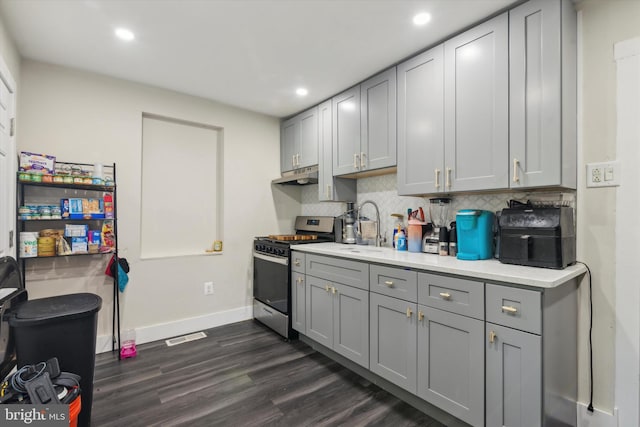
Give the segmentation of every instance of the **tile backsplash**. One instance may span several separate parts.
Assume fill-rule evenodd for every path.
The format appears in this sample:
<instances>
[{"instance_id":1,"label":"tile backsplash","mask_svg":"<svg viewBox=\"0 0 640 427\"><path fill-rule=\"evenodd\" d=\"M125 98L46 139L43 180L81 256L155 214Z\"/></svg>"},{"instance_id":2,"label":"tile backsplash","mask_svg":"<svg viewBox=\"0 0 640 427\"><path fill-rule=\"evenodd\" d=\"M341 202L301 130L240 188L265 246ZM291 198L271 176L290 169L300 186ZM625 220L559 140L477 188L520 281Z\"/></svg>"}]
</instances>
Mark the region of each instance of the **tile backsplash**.
<instances>
[{"instance_id":1,"label":"tile backsplash","mask_svg":"<svg viewBox=\"0 0 640 427\"><path fill-rule=\"evenodd\" d=\"M386 246L390 246L390 240L396 220L391 214L398 213L405 215L405 222L408 208L416 209L421 206L428 218L429 198L438 196L422 197L400 196L397 192L396 174L385 175L358 179L357 184L357 205L369 199L377 204L380 212L381 233L387 240ZM477 193L451 196L451 206L449 214L449 221L455 220L456 212L461 209L480 209L496 212L506 207L509 200L513 199L521 201L532 200L562 201L575 209L575 192L568 191L542 192L506 192ZM338 202L319 202L318 197L318 189L317 185L302 186L301 199L302 204L301 215L340 216L346 209L346 203ZM372 206L368 205L363 208L361 214L375 220L375 211Z\"/></svg>"}]
</instances>

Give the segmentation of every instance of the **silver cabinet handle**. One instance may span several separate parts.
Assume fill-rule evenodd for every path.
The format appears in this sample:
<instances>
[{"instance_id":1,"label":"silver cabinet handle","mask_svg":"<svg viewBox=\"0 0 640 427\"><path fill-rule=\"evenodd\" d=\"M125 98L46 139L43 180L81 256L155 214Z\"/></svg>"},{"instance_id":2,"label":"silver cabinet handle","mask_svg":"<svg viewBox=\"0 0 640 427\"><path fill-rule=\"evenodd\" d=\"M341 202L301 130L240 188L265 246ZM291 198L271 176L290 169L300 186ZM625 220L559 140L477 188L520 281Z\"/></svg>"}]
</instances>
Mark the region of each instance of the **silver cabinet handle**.
<instances>
[{"instance_id":1,"label":"silver cabinet handle","mask_svg":"<svg viewBox=\"0 0 640 427\"><path fill-rule=\"evenodd\" d=\"M393 283L394 285L393 281L385 281L384 284L389 287L393 287Z\"/></svg>"},{"instance_id":2,"label":"silver cabinet handle","mask_svg":"<svg viewBox=\"0 0 640 427\"><path fill-rule=\"evenodd\" d=\"M490 331L489 336L489 343L494 343L496 338L497 338L497 334L493 331Z\"/></svg>"},{"instance_id":3,"label":"silver cabinet handle","mask_svg":"<svg viewBox=\"0 0 640 427\"><path fill-rule=\"evenodd\" d=\"M353 165L354 169L358 169L359 167L359 158L358 153L354 153L354 160Z\"/></svg>"},{"instance_id":4,"label":"silver cabinet handle","mask_svg":"<svg viewBox=\"0 0 640 427\"><path fill-rule=\"evenodd\" d=\"M503 312L505 312L509 313L514 314L518 311L516 307L510 306L502 306L501 308Z\"/></svg>"},{"instance_id":5,"label":"silver cabinet handle","mask_svg":"<svg viewBox=\"0 0 640 427\"><path fill-rule=\"evenodd\" d=\"M519 176L518 172L519 164L519 160L515 158L513 160L513 181L514 183L518 183L519 181Z\"/></svg>"},{"instance_id":6,"label":"silver cabinet handle","mask_svg":"<svg viewBox=\"0 0 640 427\"><path fill-rule=\"evenodd\" d=\"M295 168L296 164L296 159L295 155L296 154L292 155L292 167Z\"/></svg>"},{"instance_id":7,"label":"silver cabinet handle","mask_svg":"<svg viewBox=\"0 0 640 427\"><path fill-rule=\"evenodd\" d=\"M446 178L445 176L446 182L446 188L449 189L451 188L451 168L447 167L446 170Z\"/></svg>"},{"instance_id":8,"label":"silver cabinet handle","mask_svg":"<svg viewBox=\"0 0 640 427\"><path fill-rule=\"evenodd\" d=\"M413 312L410 307L408 309L407 307L406 314L407 318L408 318L412 317L413 313Z\"/></svg>"},{"instance_id":9,"label":"silver cabinet handle","mask_svg":"<svg viewBox=\"0 0 640 427\"><path fill-rule=\"evenodd\" d=\"M434 172L435 172L435 185L436 189L439 189L440 187L440 169L438 169L436 168Z\"/></svg>"},{"instance_id":10,"label":"silver cabinet handle","mask_svg":"<svg viewBox=\"0 0 640 427\"><path fill-rule=\"evenodd\" d=\"M441 292L440 294L439 292L440 297L446 300L448 300L452 297L451 296L450 294L445 292Z\"/></svg>"},{"instance_id":11,"label":"silver cabinet handle","mask_svg":"<svg viewBox=\"0 0 640 427\"><path fill-rule=\"evenodd\" d=\"M327 185L326 195L327 199L330 199L331 197L331 185Z\"/></svg>"},{"instance_id":12,"label":"silver cabinet handle","mask_svg":"<svg viewBox=\"0 0 640 427\"><path fill-rule=\"evenodd\" d=\"M296 258L294 261L294 265L296 266L300 266L301 265L300 260L301 259Z\"/></svg>"},{"instance_id":13,"label":"silver cabinet handle","mask_svg":"<svg viewBox=\"0 0 640 427\"><path fill-rule=\"evenodd\" d=\"M366 167L366 162L365 157L366 159L366 153L362 152L361 151L360 158L360 167L361 169L365 169Z\"/></svg>"}]
</instances>

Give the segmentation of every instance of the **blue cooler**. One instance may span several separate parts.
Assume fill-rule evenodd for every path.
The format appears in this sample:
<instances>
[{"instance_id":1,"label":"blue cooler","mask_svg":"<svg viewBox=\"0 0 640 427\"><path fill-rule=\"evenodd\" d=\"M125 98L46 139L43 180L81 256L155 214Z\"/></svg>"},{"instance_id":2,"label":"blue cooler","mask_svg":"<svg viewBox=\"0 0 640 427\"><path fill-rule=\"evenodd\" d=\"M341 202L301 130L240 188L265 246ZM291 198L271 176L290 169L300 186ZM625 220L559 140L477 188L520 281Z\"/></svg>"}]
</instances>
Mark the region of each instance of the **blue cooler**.
<instances>
[{"instance_id":1,"label":"blue cooler","mask_svg":"<svg viewBox=\"0 0 640 427\"><path fill-rule=\"evenodd\" d=\"M457 231L457 241L458 249L457 258L463 260L479 260L493 258L493 236L492 231L494 219L493 212L481 210L468 209L458 210L456 217Z\"/></svg>"}]
</instances>

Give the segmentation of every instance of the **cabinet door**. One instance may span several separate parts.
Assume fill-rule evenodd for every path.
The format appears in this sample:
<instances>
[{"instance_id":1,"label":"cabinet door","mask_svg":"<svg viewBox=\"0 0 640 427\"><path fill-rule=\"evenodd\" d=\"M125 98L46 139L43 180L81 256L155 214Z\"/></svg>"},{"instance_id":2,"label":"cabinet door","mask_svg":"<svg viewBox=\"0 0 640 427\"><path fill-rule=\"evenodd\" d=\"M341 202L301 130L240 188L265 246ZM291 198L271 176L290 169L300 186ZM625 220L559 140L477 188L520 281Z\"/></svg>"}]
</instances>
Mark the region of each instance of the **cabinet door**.
<instances>
[{"instance_id":1,"label":"cabinet door","mask_svg":"<svg viewBox=\"0 0 640 427\"><path fill-rule=\"evenodd\" d=\"M338 353L366 368L369 368L369 292L367 291L340 284L334 284L335 291L332 290L334 299L334 305L333 309L334 319L334 342L333 349Z\"/></svg>"},{"instance_id":2,"label":"cabinet door","mask_svg":"<svg viewBox=\"0 0 640 427\"><path fill-rule=\"evenodd\" d=\"M486 426L493 426L526 427L524 426L538 427L542 425L541 388L542 379L541 362L541 337L524 332L486 322Z\"/></svg>"},{"instance_id":3,"label":"cabinet door","mask_svg":"<svg viewBox=\"0 0 640 427\"><path fill-rule=\"evenodd\" d=\"M298 148L297 168L310 166L318 164L318 110L316 106L302 113L298 117L300 124L300 131L301 133L300 144Z\"/></svg>"},{"instance_id":4,"label":"cabinet door","mask_svg":"<svg viewBox=\"0 0 640 427\"><path fill-rule=\"evenodd\" d=\"M360 152L360 171L396 166L396 151L397 145L396 140L396 68L394 67L375 76L360 85L361 95L361 129Z\"/></svg>"},{"instance_id":5,"label":"cabinet door","mask_svg":"<svg viewBox=\"0 0 640 427\"><path fill-rule=\"evenodd\" d=\"M332 129L332 103L330 100L325 102L318 107L319 143L319 166L318 181L319 201L356 201L356 180L343 178L333 178L333 149L332 142L333 138Z\"/></svg>"},{"instance_id":6,"label":"cabinet door","mask_svg":"<svg viewBox=\"0 0 640 427\"><path fill-rule=\"evenodd\" d=\"M296 162L295 154L300 142L300 122L295 117L281 123L281 172L288 171L295 169L295 160Z\"/></svg>"},{"instance_id":7,"label":"cabinet door","mask_svg":"<svg viewBox=\"0 0 640 427\"><path fill-rule=\"evenodd\" d=\"M417 331L416 327L417 321L416 304L370 292L370 370L389 381L411 392L416 394L416 379Z\"/></svg>"},{"instance_id":8,"label":"cabinet door","mask_svg":"<svg viewBox=\"0 0 640 427\"><path fill-rule=\"evenodd\" d=\"M434 193L443 190L442 172L444 161L444 67L443 45L440 45L397 66L398 84L398 163L397 177L399 195ZM438 172L440 176L436 179Z\"/></svg>"},{"instance_id":9,"label":"cabinet door","mask_svg":"<svg viewBox=\"0 0 640 427\"><path fill-rule=\"evenodd\" d=\"M444 191L463 191L508 188L508 70L508 15L505 13L445 42L445 150Z\"/></svg>"},{"instance_id":10,"label":"cabinet door","mask_svg":"<svg viewBox=\"0 0 640 427\"><path fill-rule=\"evenodd\" d=\"M311 338L329 348L333 348L333 300L331 290L331 282L306 275L306 335Z\"/></svg>"},{"instance_id":11,"label":"cabinet door","mask_svg":"<svg viewBox=\"0 0 640 427\"><path fill-rule=\"evenodd\" d=\"M484 327L483 321L444 311L419 305L418 340L418 379L417 392L420 397L474 426L482 426L484 422Z\"/></svg>"},{"instance_id":12,"label":"cabinet door","mask_svg":"<svg viewBox=\"0 0 640 427\"><path fill-rule=\"evenodd\" d=\"M305 275L297 272L292 272L291 288L292 298L292 328L301 333L306 334L305 326L306 318L306 301L305 294L306 296L305 283Z\"/></svg>"},{"instance_id":13,"label":"cabinet door","mask_svg":"<svg viewBox=\"0 0 640 427\"><path fill-rule=\"evenodd\" d=\"M340 175L357 172L360 166L360 87L356 86L336 96L332 100L333 116L333 175Z\"/></svg>"},{"instance_id":14,"label":"cabinet door","mask_svg":"<svg viewBox=\"0 0 640 427\"><path fill-rule=\"evenodd\" d=\"M569 159L562 159L561 123L562 119L561 98L561 1L531 1L509 11L510 89L510 140L511 160L510 164L511 188L517 188L537 186L560 185L562 162Z\"/></svg>"}]
</instances>

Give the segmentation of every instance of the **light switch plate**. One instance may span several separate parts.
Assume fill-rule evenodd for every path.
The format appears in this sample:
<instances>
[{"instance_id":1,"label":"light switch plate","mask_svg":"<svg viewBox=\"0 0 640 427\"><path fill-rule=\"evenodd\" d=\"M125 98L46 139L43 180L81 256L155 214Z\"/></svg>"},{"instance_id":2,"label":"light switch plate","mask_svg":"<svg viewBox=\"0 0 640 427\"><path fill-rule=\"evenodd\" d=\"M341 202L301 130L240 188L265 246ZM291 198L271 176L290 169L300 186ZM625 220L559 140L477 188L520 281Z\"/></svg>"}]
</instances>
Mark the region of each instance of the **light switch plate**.
<instances>
[{"instance_id":1,"label":"light switch plate","mask_svg":"<svg viewBox=\"0 0 640 427\"><path fill-rule=\"evenodd\" d=\"M595 187L602 187L619 186L620 184L621 166L619 161L609 161L611 162L589 163L586 166L586 179L588 188Z\"/></svg>"}]
</instances>

